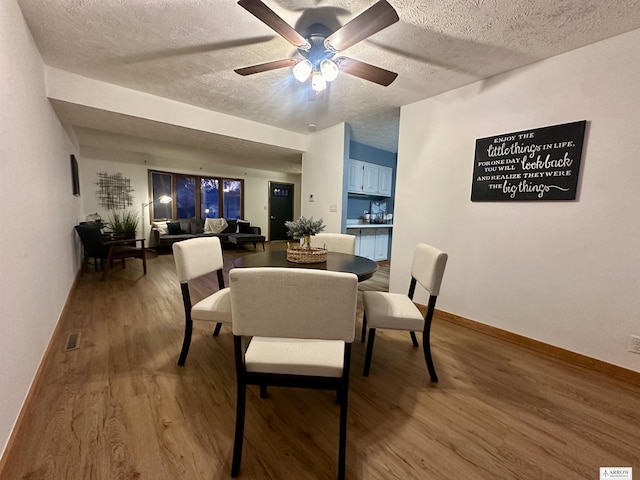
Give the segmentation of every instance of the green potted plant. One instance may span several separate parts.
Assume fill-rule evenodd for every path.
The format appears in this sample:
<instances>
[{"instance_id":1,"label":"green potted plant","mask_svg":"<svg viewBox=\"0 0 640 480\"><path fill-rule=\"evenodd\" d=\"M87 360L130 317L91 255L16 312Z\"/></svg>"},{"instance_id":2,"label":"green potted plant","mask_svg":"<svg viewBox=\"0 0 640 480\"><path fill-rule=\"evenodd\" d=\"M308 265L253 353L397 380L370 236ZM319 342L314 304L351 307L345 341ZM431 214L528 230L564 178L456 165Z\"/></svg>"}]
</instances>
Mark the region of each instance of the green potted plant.
<instances>
[{"instance_id":1,"label":"green potted plant","mask_svg":"<svg viewBox=\"0 0 640 480\"><path fill-rule=\"evenodd\" d=\"M112 211L107 224L115 236L118 237L127 239L131 238L135 238L139 220L137 214L130 210L125 211Z\"/></svg>"},{"instance_id":2,"label":"green potted plant","mask_svg":"<svg viewBox=\"0 0 640 480\"><path fill-rule=\"evenodd\" d=\"M285 222L285 226L289 229L287 235L293 236L295 238L303 238L303 247L311 249L310 241L310 237L324 230L325 226L321 217L318 221L314 221L312 216L308 220L302 215L298 220Z\"/></svg>"}]
</instances>

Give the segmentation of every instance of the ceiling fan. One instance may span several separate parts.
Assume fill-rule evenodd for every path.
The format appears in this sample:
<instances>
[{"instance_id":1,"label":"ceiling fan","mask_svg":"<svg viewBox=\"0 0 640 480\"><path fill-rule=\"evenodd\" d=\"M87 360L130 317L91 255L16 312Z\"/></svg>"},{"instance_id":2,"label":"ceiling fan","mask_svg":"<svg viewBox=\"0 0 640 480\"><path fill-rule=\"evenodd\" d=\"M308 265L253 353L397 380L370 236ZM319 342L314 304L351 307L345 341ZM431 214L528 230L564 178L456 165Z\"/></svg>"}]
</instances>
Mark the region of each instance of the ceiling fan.
<instances>
[{"instance_id":1,"label":"ceiling fan","mask_svg":"<svg viewBox=\"0 0 640 480\"><path fill-rule=\"evenodd\" d=\"M380 0L333 33L324 25L316 23L309 27L309 33L305 38L260 0L239 0L238 4L264 23L295 47L304 59L300 60L288 58L236 69L233 71L244 76L293 66L293 74L298 81L304 82L311 78L311 87L317 95L326 89L326 83L334 80L341 72L384 86L390 85L397 77L397 73L357 60L343 56L335 57L339 53L398 21L399 18L394 8L385 0Z\"/></svg>"}]
</instances>

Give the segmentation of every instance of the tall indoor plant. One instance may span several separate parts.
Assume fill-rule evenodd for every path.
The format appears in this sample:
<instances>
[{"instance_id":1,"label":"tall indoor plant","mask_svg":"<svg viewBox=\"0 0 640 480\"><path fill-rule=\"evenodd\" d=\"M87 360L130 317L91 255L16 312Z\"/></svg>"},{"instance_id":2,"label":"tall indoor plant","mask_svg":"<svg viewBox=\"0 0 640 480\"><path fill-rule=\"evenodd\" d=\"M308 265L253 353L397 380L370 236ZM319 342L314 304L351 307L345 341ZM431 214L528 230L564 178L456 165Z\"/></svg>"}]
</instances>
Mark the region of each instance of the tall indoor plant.
<instances>
[{"instance_id":1,"label":"tall indoor plant","mask_svg":"<svg viewBox=\"0 0 640 480\"><path fill-rule=\"evenodd\" d=\"M123 238L135 238L139 221L137 214L130 210L117 211L113 210L108 220L108 225L114 235Z\"/></svg>"}]
</instances>

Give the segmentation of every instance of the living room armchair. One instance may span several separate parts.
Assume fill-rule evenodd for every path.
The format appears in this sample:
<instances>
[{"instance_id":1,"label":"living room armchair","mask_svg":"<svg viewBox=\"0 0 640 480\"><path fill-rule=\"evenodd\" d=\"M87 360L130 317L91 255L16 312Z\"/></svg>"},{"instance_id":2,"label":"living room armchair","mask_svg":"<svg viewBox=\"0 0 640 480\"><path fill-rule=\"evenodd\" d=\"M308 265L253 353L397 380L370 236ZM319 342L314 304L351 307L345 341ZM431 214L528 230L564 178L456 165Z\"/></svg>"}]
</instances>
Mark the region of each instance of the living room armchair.
<instances>
[{"instance_id":1,"label":"living room armchair","mask_svg":"<svg viewBox=\"0 0 640 480\"><path fill-rule=\"evenodd\" d=\"M100 260L102 267L101 281L104 281L107 271L115 260L121 259L123 268L125 268L125 259L130 258L138 258L142 259L143 265L143 271L146 275L146 257L144 239L112 239L102 234L100 227L96 225L88 224L81 224L74 226L77 232L83 246L83 257L81 274L84 274L86 267L90 258L94 258L96 261ZM140 247L135 246L140 241Z\"/></svg>"}]
</instances>

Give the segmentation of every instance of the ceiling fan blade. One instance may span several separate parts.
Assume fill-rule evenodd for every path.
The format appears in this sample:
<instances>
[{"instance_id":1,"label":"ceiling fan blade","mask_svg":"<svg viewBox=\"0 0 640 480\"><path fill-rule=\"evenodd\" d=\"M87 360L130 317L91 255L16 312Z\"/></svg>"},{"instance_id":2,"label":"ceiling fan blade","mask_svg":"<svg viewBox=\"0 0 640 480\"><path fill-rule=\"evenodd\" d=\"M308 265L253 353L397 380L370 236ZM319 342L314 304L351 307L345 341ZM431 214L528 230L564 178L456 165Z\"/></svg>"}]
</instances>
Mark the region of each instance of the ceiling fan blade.
<instances>
[{"instance_id":1,"label":"ceiling fan blade","mask_svg":"<svg viewBox=\"0 0 640 480\"><path fill-rule=\"evenodd\" d=\"M324 44L325 48L334 53L342 51L385 28L393 24L399 20L397 13L387 0L380 0L325 39Z\"/></svg>"},{"instance_id":2,"label":"ceiling fan blade","mask_svg":"<svg viewBox=\"0 0 640 480\"><path fill-rule=\"evenodd\" d=\"M288 67L292 67L298 62L294 59L288 58L290 59L283 59L279 60L236 69L234 71L240 75L245 76L268 71Z\"/></svg>"},{"instance_id":3,"label":"ceiling fan blade","mask_svg":"<svg viewBox=\"0 0 640 480\"><path fill-rule=\"evenodd\" d=\"M341 71L348 74L386 87L390 85L395 80L398 75L397 73L363 62L353 59L345 57L340 57L334 60Z\"/></svg>"},{"instance_id":4,"label":"ceiling fan blade","mask_svg":"<svg viewBox=\"0 0 640 480\"><path fill-rule=\"evenodd\" d=\"M310 44L292 27L260 0L239 0L238 4L244 8L272 29L295 47L306 51L310 49Z\"/></svg>"}]
</instances>

